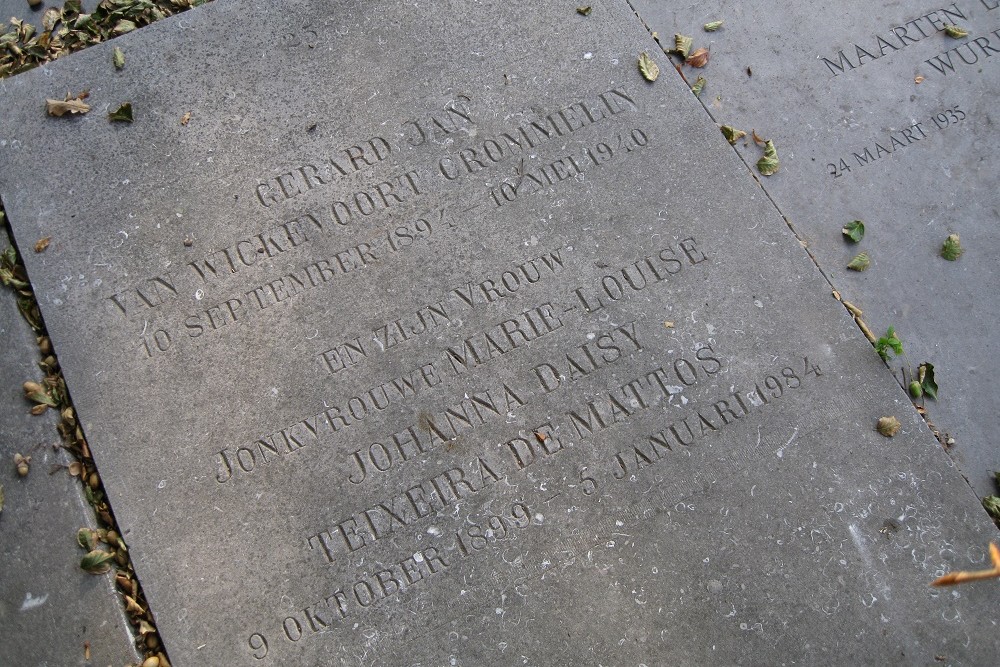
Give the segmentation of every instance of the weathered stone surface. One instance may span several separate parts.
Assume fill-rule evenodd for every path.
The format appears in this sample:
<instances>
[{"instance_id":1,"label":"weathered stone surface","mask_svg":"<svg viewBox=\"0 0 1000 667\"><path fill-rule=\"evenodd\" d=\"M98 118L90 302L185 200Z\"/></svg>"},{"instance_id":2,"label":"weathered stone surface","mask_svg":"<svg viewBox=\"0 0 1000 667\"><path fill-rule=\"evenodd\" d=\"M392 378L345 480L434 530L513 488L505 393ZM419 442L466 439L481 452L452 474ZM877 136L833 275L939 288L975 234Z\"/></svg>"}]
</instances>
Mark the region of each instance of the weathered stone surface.
<instances>
[{"instance_id":1,"label":"weathered stone surface","mask_svg":"<svg viewBox=\"0 0 1000 667\"><path fill-rule=\"evenodd\" d=\"M711 46L711 61L701 73L709 81L701 99L714 120L775 140L782 166L779 174L761 181L844 298L859 306L877 336L893 325L903 340L910 366L932 362L941 389L939 399L925 402L934 424L957 440L950 454L981 496L996 492L991 473L1000 468L996 434L1000 429L1000 403L992 382L1000 373L1000 356L992 324L1000 320L1000 294L996 289L996 258L1000 252L1000 196L996 187L997 157L996 100L1000 92L1000 7L995 0L960 0L954 3L809 2L793 4L775 1L738 5L711 0L677 10L649 0L633 3L650 27L665 38L679 32L694 36L698 45ZM868 233L858 248L845 243L840 228L855 218L866 221ZM952 264L937 255L950 233L959 233L967 254ZM845 270L849 260L862 249L872 257L872 268L861 274ZM751 166L762 153L752 142L740 141L736 148ZM941 31L949 23L969 30L967 38L953 39ZM706 34L701 25L714 19L725 19L723 30ZM901 379L904 362L893 363Z\"/></svg>"},{"instance_id":2,"label":"weathered stone surface","mask_svg":"<svg viewBox=\"0 0 1000 667\"><path fill-rule=\"evenodd\" d=\"M71 391L174 664L637 664L840 661L983 663L998 651L991 587L938 592L927 583L946 569L982 567L993 530L974 497L769 202L676 76L648 84L635 66L640 52L656 49L625 3L599 3L589 17L545 3L443 3L427 8L294 2L280 7L222 0L124 38L130 67L113 72L105 45L2 84L0 102L12 110L0 124L0 190L22 248L51 235L49 250L26 258ZM94 111L82 118L45 118L42 97L89 87ZM127 100L135 107L135 124L110 125L104 114ZM875 421L896 414L904 427L891 441L874 433Z\"/></svg>"},{"instance_id":3,"label":"weathered stone surface","mask_svg":"<svg viewBox=\"0 0 1000 667\"><path fill-rule=\"evenodd\" d=\"M0 484L4 491L4 506L0 516L0 665L122 665L138 659L117 594L107 577L88 575L78 567L83 554L74 539L81 526L93 526L93 513L82 498L78 484L64 469L71 459L60 449L54 413L30 416L29 405L22 396L21 384L26 380L39 381L38 354L34 334L18 312L13 292L4 286L0 290L0 418ZM20 478L13 462L15 453L31 456L28 475ZM8 245L7 235L0 230L0 250ZM85 661L85 643L89 644L91 661Z\"/></svg>"}]
</instances>

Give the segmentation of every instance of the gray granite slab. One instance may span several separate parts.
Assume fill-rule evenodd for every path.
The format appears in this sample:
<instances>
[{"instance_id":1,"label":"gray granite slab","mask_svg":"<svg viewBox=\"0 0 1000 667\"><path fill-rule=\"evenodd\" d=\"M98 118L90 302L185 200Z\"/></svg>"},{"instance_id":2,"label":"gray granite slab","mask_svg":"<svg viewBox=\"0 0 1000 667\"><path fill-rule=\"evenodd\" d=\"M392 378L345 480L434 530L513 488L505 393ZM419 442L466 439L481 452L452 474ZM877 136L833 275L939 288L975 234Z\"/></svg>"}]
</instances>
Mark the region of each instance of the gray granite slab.
<instances>
[{"instance_id":1,"label":"gray granite slab","mask_svg":"<svg viewBox=\"0 0 1000 667\"><path fill-rule=\"evenodd\" d=\"M984 664L999 650L993 588L931 589L928 581L948 570L981 567L993 529L975 498L769 201L676 76L643 81L635 61L656 46L625 3L598 3L589 18L550 3L442 3L429 7L299 1L281 6L222 0L116 41L130 56L125 70L115 73L103 45L0 84L0 191L22 248L51 235L50 250L26 259L75 403L170 657L176 665L514 665L860 662ZM87 87L94 110L82 118L45 118L43 97ZM104 114L128 100L136 111L133 125L110 125ZM890 441L872 430L886 413L900 417L903 431Z\"/></svg>"},{"instance_id":2,"label":"gray granite slab","mask_svg":"<svg viewBox=\"0 0 1000 667\"><path fill-rule=\"evenodd\" d=\"M18 311L13 292L4 286L0 291L0 479L5 498L0 525L0 665L20 665L36 667L68 665L103 667L110 665L117 667L139 659L120 600L109 575L95 576L84 573L78 566L83 553L75 540L77 530L84 526L94 527L93 512L82 497L79 484L68 475L65 466L72 460L64 451L55 447L60 441L53 411L36 417L29 414L30 405L22 396L21 385L24 380L40 380L38 350L33 332ZM13 463L15 453L31 456L28 475L20 478ZM7 234L0 230L0 249L8 246Z\"/></svg>"},{"instance_id":3,"label":"gray granite slab","mask_svg":"<svg viewBox=\"0 0 1000 667\"><path fill-rule=\"evenodd\" d=\"M1000 406L992 381L1000 372L1000 351L993 326L1000 318L1000 296L995 288L1000 241L1000 192L997 188L996 98L1000 95L1000 10L995 0L965 0L954 3L837 2L775 2L739 3L714 0L678 8L649 0L635 0L634 7L666 41L677 31L694 36L698 45L711 47L711 63L699 72L709 81L701 99L715 122L751 129L776 142L782 165L780 174L762 180L765 188L845 298L863 309L865 318L877 335L893 324L903 341L910 365L933 362L940 390L939 399L925 403L937 428L956 439L951 454L980 496L996 493L992 472L1000 469L1000 451L994 435L1000 430ZM868 234L857 249L842 241L840 227L856 218L866 221ZM937 253L950 233L958 233L967 253L956 263L944 262ZM872 268L861 274L845 270L852 256L863 249L872 256ZM736 149L751 165L761 156L758 147L740 142ZM968 37L954 40L941 31L947 23L969 30ZM724 19L722 31L703 32L704 22ZM900 377L905 363L893 363Z\"/></svg>"}]
</instances>

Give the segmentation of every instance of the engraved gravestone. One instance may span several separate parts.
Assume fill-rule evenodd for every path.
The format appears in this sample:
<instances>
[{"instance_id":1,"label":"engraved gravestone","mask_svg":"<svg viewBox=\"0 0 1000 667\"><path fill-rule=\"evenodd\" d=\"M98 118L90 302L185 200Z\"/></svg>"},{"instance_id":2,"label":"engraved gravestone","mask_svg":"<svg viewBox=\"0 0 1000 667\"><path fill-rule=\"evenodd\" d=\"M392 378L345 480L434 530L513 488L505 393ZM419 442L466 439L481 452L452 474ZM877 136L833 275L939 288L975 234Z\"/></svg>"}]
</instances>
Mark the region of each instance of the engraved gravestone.
<instances>
[{"instance_id":1,"label":"engraved gravestone","mask_svg":"<svg viewBox=\"0 0 1000 667\"><path fill-rule=\"evenodd\" d=\"M938 573L984 566L992 530L970 492L779 216L679 80L645 81L635 65L640 52L656 48L626 3L597 3L589 17L556 3L440 3L426 7L299 1L281 7L221 0L118 40L128 65L114 72L107 44L0 84L7 115L0 122L0 191L22 249L51 235L49 250L24 257L76 406L172 660L178 665L421 664L645 664L856 660L984 662L999 649L990 588L941 592L926 585ZM88 87L94 110L80 118L45 118L41 98ZM898 414L904 429L890 441L872 430L881 415ZM127 100L136 110L133 125L110 124L104 114Z\"/></svg>"},{"instance_id":2,"label":"engraved gravestone","mask_svg":"<svg viewBox=\"0 0 1000 667\"><path fill-rule=\"evenodd\" d=\"M893 325L905 344L909 365L932 362L941 390L937 401L925 401L933 423L956 440L951 455L980 495L996 494L992 472L1000 469L1000 451L995 440L1000 418L993 381L1000 371L1000 357L991 325L1000 318L1000 297L994 287L1000 239L996 231L998 220L996 101L1000 88L1000 4L994 0L960 0L954 3L810 2L793 4L773 1L744 4L710 1L677 10L650 0L637 0L633 6L665 42L677 32L694 36L697 45L711 47L710 64L701 72L708 82L701 99L713 120L775 140L782 164L780 174L761 181L844 298L859 306L877 336ZM855 218L866 222L867 236L857 248L845 243L839 230ZM947 236L957 232L967 253L955 263L937 256ZM852 257L863 250L870 254L872 267L860 274L845 270ZM743 140L736 147L751 165L761 151ZM716 33L703 32L703 23L722 19L725 26ZM969 34L951 37L945 29L950 24ZM907 359L893 364L902 380Z\"/></svg>"}]
</instances>

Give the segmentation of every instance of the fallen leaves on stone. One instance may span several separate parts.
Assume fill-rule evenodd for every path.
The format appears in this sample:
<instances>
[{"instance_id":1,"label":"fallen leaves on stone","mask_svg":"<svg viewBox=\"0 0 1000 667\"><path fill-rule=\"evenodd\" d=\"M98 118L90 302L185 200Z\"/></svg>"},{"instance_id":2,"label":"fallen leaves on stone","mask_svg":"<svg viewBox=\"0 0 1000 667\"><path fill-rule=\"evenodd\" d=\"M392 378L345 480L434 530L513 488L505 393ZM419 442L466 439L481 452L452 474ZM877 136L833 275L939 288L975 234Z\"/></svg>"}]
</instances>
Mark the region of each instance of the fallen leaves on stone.
<instances>
[{"instance_id":1,"label":"fallen leaves on stone","mask_svg":"<svg viewBox=\"0 0 1000 667\"><path fill-rule=\"evenodd\" d=\"M674 37L674 48L673 52L679 55L683 58L687 58L693 45L693 37L688 36L677 33Z\"/></svg>"},{"instance_id":2,"label":"fallen leaves on stone","mask_svg":"<svg viewBox=\"0 0 1000 667\"><path fill-rule=\"evenodd\" d=\"M982 499L982 503L988 514L995 520L1000 521L1000 496L993 495L987 496Z\"/></svg>"},{"instance_id":3,"label":"fallen leaves on stone","mask_svg":"<svg viewBox=\"0 0 1000 667\"><path fill-rule=\"evenodd\" d=\"M958 234L950 234L944 242L940 251L941 257L949 261L956 261L964 252L960 242L960 238Z\"/></svg>"},{"instance_id":4,"label":"fallen leaves on stone","mask_svg":"<svg viewBox=\"0 0 1000 667\"><path fill-rule=\"evenodd\" d=\"M727 125L723 125L719 128L727 141L731 144L735 144L738 139L748 136L746 132Z\"/></svg>"},{"instance_id":5,"label":"fallen leaves on stone","mask_svg":"<svg viewBox=\"0 0 1000 667\"><path fill-rule=\"evenodd\" d=\"M685 59L685 63L693 67L702 68L706 66L709 60L710 53L708 49L704 47L700 47L688 55Z\"/></svg>"},{"instance_id":6,"label":"fallen leaves on stone","mask_svg":"<svg viewBox=\"0 0 1000 667\"><path fill-rule=\"evenodd\" d=\"M131 103L124 103L115 110L109 113L108 116L109 120L113 122L122 122L133 123L133 109Z\"/></svg>"},{"instance_id":7,"label":"fallen leaves on stone","mask_svg":"<svg viewBox=\"0 0 1000 667\"><path fill-rule=\"evenodd\" d=\"M64 100L46 99L46 111L50 116L60 117L68 113L72 115L79 114L84 114L90 111L91 106L83 101L89 96L89 91L83 91L73 96L68 92Z\"/></svg>"},{"instance_id":8,"label":"fallen leaves on stone","mask_svg":"<svg viewBox=\"0 0 1000 667\"><path fill-rule=\"evenodd\" d=\"M770 176L778 172L780 167L780 163L777 154L776 149L772 140L767 140L764 145L764 155L760 158L756 164L758 171L765 176Z\"/></svg>"},{"instance_id":9,"label":"fallen leaves on stone","mask_svg":"<svg viewBox=\"0 0 1000 667\"><path fill-rule=\"evenodd\" d=\"M655 62L646 52L642 52L639 57L638 62L638 67L644 78L651 82L655 81L658 78L660 71L658 66Z\"/></svg>"},{"instance_id":10,"label":"fallen leaves on stone","mask_svg":"<svg viewBox=\"0 0 1000 667\"><path fill-rule=\"evenodd\" d=\"M88 573L98 575L106 573L110 570L112 566L111 562L114 558L114 553L96 549L87 553L82 559L80 565L81 569Z\"/></svg>"},{"instance_id":11,"label":"fallen leaves on stone","mask_svg":"<svg viewBox=\"0 0 1000 667\"><path fill-rule=\"evenodd\" d=\"M101 2L92 13L84 13L80 0L66 0L61 9L51 8L42 15L40 30L30 23L14 18L8 24L0 23L0 79L14 75L78 50L128 32L189 8L203 4L208 0L118 0ZM28 3L42 4L32 0Z\"/></svg>"},{"instance_id":12,"label":"fallen leaves on stone","mask_svg":"<svg viewBox=\"0 0 1000 667\"><path fill-rule=\"evenodd\" d=\"M192 113L190 112L185 112L181 118L180 123L183 126L187 126L190 121L192 117Z\"/></svg>"},{"instance_id":13,"label":"fallen leaves on stone","mask_svg":"<svg viewBox=\"0 0 1000 667\"><path fill-rule=\"evenodd\" d=\"M946 24L942 30L950 37L954 39L961 39L968 36L969 31L955 24Z\"/></svg>"},{"instance_id":14,"label":"fallen leaves on stone","mask_svg":"<svg viewBox=\"0 0 1000 667\"><path fill-rule=\"evenodd\" d=\"M700 96L707 82L705 78L700 75L695 82L691 87L692 91L696 97Z\"/></svg>"},{"instance_id":15,"label":"fallen leaves on stone","mask_svg":"<svg viewBox=\"0 0 1000 667\"><path fill-rule=\"evenodd\" d=\"M719 30L723 25L724 21L719 20L706 23L703 27L706 32L713 32Z\"/></svg>"},{"instance_id":16,"label":"fallen leaves on stone","mask_svg":"<svg viewBox=\"0 0 1000 667\"><path fill-rule=\"evenodd\" d=\"M858 254L848 263L847 268L854 271L861 272L865 271L869 268L871 261L867 252L862 252Z\"/></svg>"},{"instance_id":17,"label":"fallen leaves on stone","mask_svg":"<svg viewBox=\"0 0 1000 667\"><path fill-rule=\"evenodd\" d=\"M903 355L903 343L896 333L893 326L889 326L885 335L877 339L874 344L876 351L884 361L888 361L890 351L896 356Z\"/></svg>"},{"instance_id":18,"label":"fallen leaves on stone","mask_svg":"<svg viewBox=\"0 0 1000 667\"><path fill-rule=\"evenodd\" d=\"M46 250L49 245L51 241L51 237L44 237L36 242L34 249L36 253L40 253Z\"/></svg>"},{"instance_id":19,"label":"fallen leaves on stone","mask_svg":"<svg viewBox=\"0 0 1000 667\"><path fill-rule=\"evenodd\" d=\"M934 373L934 366L928 362L924 362L918 366L917 379L916 379L921 391L921 395L925 395L936 400L937 396L938 386L936 383Z\"/></svg>"},{"instance_id":20,"label":"fallen leaves on stone","mask_svg":"<svg viewBox=\"0 0 1000 667\"><path fill-rule=\"evenodd\" d=\"M1000 578L1000 548L996 544L991 542L989 545L990 556L992 564L992 568L984 570L972 571L960 571L948 573L932 582L932 586L939 587L995 578Z\"/></svg>"},{"instance_id":21,"label":"fallen leaves on stone","mask_svg":"<svg viewBox=\"0 0 1000 667\"><path fill-rule=\"evenodd\" d=\"M588 6L581 6L576 9L577 13L583 16L589 16L592 11L592 6L586 5Z\"/></svg>"},{"instance_id":22,"label":"fallen leaves on stone","mask_svg":"<svg viewBox=\"0 0 1000 667\"><path fill-rule=\"evenodd\" d=\"M863 239L865 232L865 226L863 221L859 220L855 220L843 226L842 231L843 236L852 243L858 243Z\"/></svg>"},{"instance_id":23,"label":"fallen leaves on stone","mask_svg":"<svg viewBox=\"0 0 1000 667\"><path fill-rule=\"evenodd\" d=\"M113 63L116 69L120 70L124 67L125 63L125 56L123 52L118 46L113 49L113 55L112 57Z\"/></svg>"}]
</instances>

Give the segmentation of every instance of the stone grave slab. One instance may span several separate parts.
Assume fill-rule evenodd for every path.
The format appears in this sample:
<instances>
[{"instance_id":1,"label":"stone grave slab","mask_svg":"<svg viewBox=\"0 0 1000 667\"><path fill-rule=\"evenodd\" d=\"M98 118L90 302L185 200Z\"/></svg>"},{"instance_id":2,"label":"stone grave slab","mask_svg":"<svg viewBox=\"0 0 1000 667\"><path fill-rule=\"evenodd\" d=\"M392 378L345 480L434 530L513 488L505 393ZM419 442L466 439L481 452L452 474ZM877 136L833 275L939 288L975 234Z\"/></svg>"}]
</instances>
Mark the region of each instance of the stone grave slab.
<instances>
[{"instance_id":1,"label":"stone grave slab","mask_svg":"<svg viewBox=\"0 0 1000 667\"><path fill-rule=\"evenodd\" d=\"M82 497L78 483L69 476L64 467L72 460L65 452L54 447L59 443L54 412L33 417L21 391L21 382L42 377L37 366L38 350L33 332L19 313L13 292L4 286L0 291L0 392L0 481L4 494L4 507L0 514L0 643L0 665L123 665L138 659L118 595L107 577L96 577L83 573L78 566L83 553L75 542L76 531L83 526L94 527L93 512ZM13 463L15 453L32 456L27 477L18 477ZM0 230L0 249L8 247L7 235Z\"/></svg>"},{"instance_id":2,"label":"stone grave slab","mask_svg":"<svg viewBox=\"0 0 1000 667\"><path fill-rule=\"evenodd\" d=\"M506 2L403 7L398 4L259 3L221 0L115 41L128 54L126 69L113 72L105 44L0 84L0 192L21 247L51 235L49 250L25 257L74 402L173 664L538 665L846 661L983 663L999 649L992 587L933 590L928 581L948 570L982 567L994 526L779 215L677 77L645 82L635 62L656 46L626 3L599 3L586 18L570 4ZM93 112L78 118L47 118L43 98L87 87ZM890 413L903 421L895 439L875 434L875 420ZM110 124L105 114L125 102L133 103L134 124Z\"/></svg>"},{"instance_id":3,"label":"stone grave slab","mask_svg":"<svg viewBox=\"0 0 1000 667\"><path fill-rule=\"evenodd\" d=\"M925 401L933 423L956 439L951 454L980 496L997 493L991 473L1000 469L1000 452L994 435L1000 430L1000 406L992 381L1000 371L1000 355L992 324L1000 319L1000 295L994 288L999 247L1000 193L997 188L996 100L1000 91L1000 5L994 0L961 0L954 3L810 2L790 4L774 1L743 4L713 0L679 9L651 0L637 0L632 4L666 45L677 31L712 49L709 65L703 70L687 69L690 76L704 75L708 83L700 99L716 123L736 126L776 141L782 166L778 175L760 180L844 298L861 308L876 336L892 325L903 339L909 365L932 362L941 391L937 401ZM944 261L937 255L945 238L957 232L967 253L955 263ZM867 236L857 247L844 242L839 230L855 218L866 222ZM867 250L872 266L862 274L845 270L852 256ZM736 148L751 166L762 154L751 142L739 141ZM942 29L950 23L968 31L968 37L953 40ZM725 20L722 30L709 34L701 29L706 21ZM902 380L905 360L893 363Z\"/></svg>"}]
</instances>

